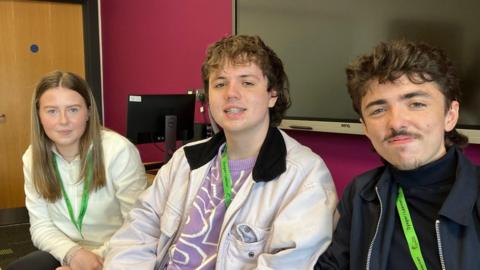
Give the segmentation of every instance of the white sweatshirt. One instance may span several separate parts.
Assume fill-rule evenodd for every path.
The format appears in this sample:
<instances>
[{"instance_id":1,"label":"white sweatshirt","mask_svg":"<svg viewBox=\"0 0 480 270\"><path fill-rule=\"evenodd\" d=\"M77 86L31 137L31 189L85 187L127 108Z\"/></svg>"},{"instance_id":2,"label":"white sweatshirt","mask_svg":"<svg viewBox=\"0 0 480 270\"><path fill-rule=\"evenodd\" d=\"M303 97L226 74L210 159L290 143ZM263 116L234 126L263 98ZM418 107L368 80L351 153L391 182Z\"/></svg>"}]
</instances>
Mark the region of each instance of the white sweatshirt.
<instances>
[{"instance_id":1,"label":"white sweatshirt","mask_svg":"<svg viewBox=\"0 0 480 270\"><path fill-rule=\"evenodd\" d=\"M86 213L83 222L82 232L84 239L80 234L70 219L67 207L63 197L54 203L49 202L41 197L35 189L31 174L32 155L30 146L23 156L23 166L25 181L26 206L28 210L30 219L30 228L33 244L41 250L50 252L60 263L71 248L78 245L90 250L103 257L104 245L118 228L123 224L124 219L139 195L147 186L144 167L141 161L137 148L124 137L112 131L102 130L102 143L104 154L104 161L106 173L106 186L90 194ZM66 161L54 150L57 160L59 170L66 192L70 198L75 218L78 216L83 190L83 180L79 182L80 162L79 157L70 162Z\"/></svg>"}]
</instances>

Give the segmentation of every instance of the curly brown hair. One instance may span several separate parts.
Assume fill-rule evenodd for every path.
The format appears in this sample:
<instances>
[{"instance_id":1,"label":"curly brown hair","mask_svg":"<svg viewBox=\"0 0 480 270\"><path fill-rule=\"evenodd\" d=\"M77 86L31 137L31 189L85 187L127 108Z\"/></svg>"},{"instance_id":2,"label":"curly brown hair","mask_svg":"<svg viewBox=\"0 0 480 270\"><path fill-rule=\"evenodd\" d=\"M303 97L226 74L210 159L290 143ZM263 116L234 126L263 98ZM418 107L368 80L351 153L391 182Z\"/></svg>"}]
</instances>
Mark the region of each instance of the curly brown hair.
<instances>
[{"instance_id":1,"label":"curly brown hair","mask_svg":"<svg viewBox=\"0 0 480 270\"><path fill-rule=\"evenodd\" d=\"M395 81L404 75L413 83L420 84L427 82L435 82L439 87L439 89L445 98L445 111L448 111L453 100L459 101L461 94L459 81L452 63L443 50L422 42L412 42L404 40L391 40L393 41L383 42L376 46L371 53L359 57L352 62L346 69L348 91L352 100L354 110L362 117L361 106L361 102L373 80L378 80L379 83L391 82ZM462 148L466 146L468 142L468 138L460 133L455 129L445 133L445 140L446 146L457 145Z\"/></svg>"},{"instance_id":2,"label":"curly brown hair","mask_svg":"<svg viewBox=\"0 0 480 270\"><path fill-rule=\"evenodd\" d=\"M202 66L202 79L208 99L209 79L210 75L222 68L226 63L230 62L234 64L238 64L255 63L261 69L263 74L268 78L268 86L267 91L276 91L278 97L274 107L269 109L270 122L270 126L278 126L283 118L287 109L290 107L291 103L289 91L289 85L288 78L284 70L283 64L281 60L272 49L265 44L259 36L236 35L225 37L208 47L206 58Z\"/></svg>"}]
</instances>

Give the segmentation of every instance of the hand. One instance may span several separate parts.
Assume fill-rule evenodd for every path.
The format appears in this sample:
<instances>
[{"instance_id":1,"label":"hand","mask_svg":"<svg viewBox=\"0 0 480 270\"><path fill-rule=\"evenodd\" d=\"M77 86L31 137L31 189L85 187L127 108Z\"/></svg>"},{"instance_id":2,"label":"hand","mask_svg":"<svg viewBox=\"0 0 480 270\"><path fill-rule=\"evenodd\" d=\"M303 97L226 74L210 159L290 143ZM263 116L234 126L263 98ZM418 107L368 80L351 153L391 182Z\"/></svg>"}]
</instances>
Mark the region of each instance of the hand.
<instances>
[{"instance_id":1,"label":"hand","mask_svg":"<svg viewBox=\"0 0 480 270\"><path fill-rule=\"evenodd\" d=\"M82 248L76 252L75 253L72 258L69 265L69 268L61 269L62 270L101 270L103 267L103 258L88 250Z\"/></svg>"},{"instance_id":2,"label":"hand","mask_svg":"<svg viewBox=\"0 0 480 270\"><path fill-rule=\"evenodd\" d=\"M60 266L62 267L58 267L54 270L73 270L68 266Z\"/></svg>"}]
</instances>

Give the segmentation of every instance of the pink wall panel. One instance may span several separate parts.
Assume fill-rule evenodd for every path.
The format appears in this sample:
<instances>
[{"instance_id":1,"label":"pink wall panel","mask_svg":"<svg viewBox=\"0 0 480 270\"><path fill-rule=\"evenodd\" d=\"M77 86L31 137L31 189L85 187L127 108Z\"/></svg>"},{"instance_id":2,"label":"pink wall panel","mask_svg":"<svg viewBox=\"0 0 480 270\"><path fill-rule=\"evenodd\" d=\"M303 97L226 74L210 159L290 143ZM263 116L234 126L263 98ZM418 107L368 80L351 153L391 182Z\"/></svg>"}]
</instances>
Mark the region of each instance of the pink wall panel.
<instances>
[{"instance_id":1,"label":"pink wall panel","mask_svg":"<svg viewBox=\"0 0 480 270\"><path fill-rule=\"evenodd\" d=\"M101 12L104 86L105 125L125 135L126 128L126 107L128 94L183 93L188 89L201 88L200 67L205 55L206 46L227 34L231 33L231 1L221 0L200 1L196 0L170 1L146 0L139 1L119 0L101 0ZM344 186L356 175L382 164L373 151L367 138L360 135L352 135L291 131L287 132L311 148L323 158L330 169L335 180L339 196L343 191ZM139 147L143 161L157 161L163 155L151 145L141 145ZM465 150L475 163L480 164L480 145L472 145Z\"/></svg>"},{"instance_id":2,"label":"pink wall panel","mask_svg":"<svg viewBox=\"0 0 480 270\"><path fill-rule=\"evenodd\" d=\"M101 0L102 40L105 119L106 126L124 134L126 129L126 107L128 94L185 93L187 89L202 88L200 73L200 67L205 55L207 45L217 40L221 37L231 33L231 2L223 0L200 1L196 0L169 1L147 0L138 1L122 0Z\"/></svg>"},{"instance_id":3,"label":"pink wall panel","mask_svg":"<svg viewBox=\"0 0 480 270\"><path fill-rule=\"evenodd\" d=\"M193 89L202 88L200 68L204 58L207 46L225 35L231 34L232 24L231 2L223 0L200 1L196 0L169 1L147 0L138 1L122 0L101 0L102 47L103 59L104 102L105 122L106 126L122 134L126 134L126 117L127 99L129 94L163 94L186 93L187 89ZM142 158L145 162L162 160L163 154L151 144L139 146ZM203 115L197 111L195 118L197 122L204 122Z\"/></svg>"}]
</instances>

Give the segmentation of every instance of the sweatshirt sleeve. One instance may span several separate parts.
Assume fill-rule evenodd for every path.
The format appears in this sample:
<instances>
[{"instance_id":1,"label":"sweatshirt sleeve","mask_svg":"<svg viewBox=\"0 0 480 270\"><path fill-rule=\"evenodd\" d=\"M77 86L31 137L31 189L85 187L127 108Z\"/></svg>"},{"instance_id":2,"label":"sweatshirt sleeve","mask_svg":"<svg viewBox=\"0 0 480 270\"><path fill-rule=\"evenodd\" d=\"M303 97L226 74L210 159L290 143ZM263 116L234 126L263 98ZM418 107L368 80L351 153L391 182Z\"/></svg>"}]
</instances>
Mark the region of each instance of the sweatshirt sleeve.
<instances>
[{"instance_id":1,"label":"sweatshirt sleeve","mask_svg":"<svg viewBox=\"0 0 480 270\"><path fill-rule=\"evenodd\" d=\"M115 196L120 205L121 213L124 219L126 218L128 213L131 209L139 196L143 192L147 186L147 181L145 173L145 169L140 157L138 150L135 146L123 137L120 137L121 142L115 143L117 144L116 149L105 149L107 173L112 182L115 189ZM118 144L123 146L118 150Z\"/></svg>"},{"instance_id":2,"label":"sweatshirt sleeve","mask_svg":"<svg viewBox=\"0 0 480 270\"><path fill-rule=\"evenodd\" d=\"M108 145L104 145L105 161L108 179L113 182L115 193L115 197L119 204L121 213L123 220L126 220L129 212L142 192L146 189L147 183L144 166L142 162L138 151L136 147L124 138L119 136L113 141L115 142ZM104 257L107 242L111 239L107 239L103 245L92 251L100 256Z\"/></svg>"}]
</instances>

